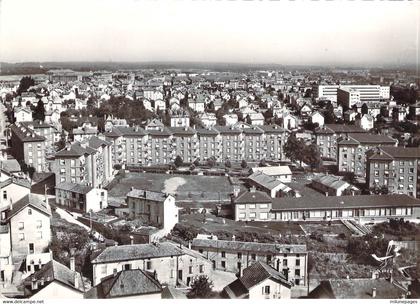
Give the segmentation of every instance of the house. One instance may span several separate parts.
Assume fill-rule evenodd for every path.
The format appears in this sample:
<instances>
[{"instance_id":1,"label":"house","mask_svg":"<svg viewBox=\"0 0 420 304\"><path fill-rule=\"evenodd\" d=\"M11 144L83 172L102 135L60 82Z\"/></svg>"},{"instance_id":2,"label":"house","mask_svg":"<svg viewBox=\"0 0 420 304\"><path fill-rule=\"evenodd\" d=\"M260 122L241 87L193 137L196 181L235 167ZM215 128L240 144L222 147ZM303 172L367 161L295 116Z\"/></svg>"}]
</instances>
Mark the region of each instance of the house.
<instances>
[{"instance_id":1,"label":"house","mask_svg":"<svg viewBox=\"0 0 420 304\"><path fill-rule=\"evenodd\" d=\"M32 111L27 107L18 107L20 108L15 108L14 111L15 122L17 123L25 121L32 121Z\"/></svg>"},{"instance_id":2,"label":"house","mask_svg":"<svg viewBox=\"0 0 420 304\"><path fill-rule=\"evenodd\" d=\"M44 196L33 194L28 194L21 199L13 203L6 209L1 211L1 225L7 225L10 235L12 255L13 261L19 261L26 257L28 254L41 253L48 247L51 239L50 221L51 215L51 210L49 204L45 200Z\"/></svg>"},{"instance_id":3,"label":"house","mask_svg":"<svg viewBox=\"0 0 420 304\"><path fill-rule=\"evenodd\" d=\"M173 111L170 116L170 123L171 127L189 127L190 125L190 116L188 112L187 111L183 111L179 110L181 111Z\"/></svg>"},{"instance_id":4,"label":"house","mask_svg":"<svg viewBox=\"0 0 420 304\"><path fill-rule=\"evenodd\" d=\"M325 175L321 174L313 178L311 183L311 187L321 192L327 196L332 196L353 195L357 195L361 194L361 190L356 187L345 181L340 177L332 175Z\"/></svg>"},{"instance_id":5,"label":"house","mask_svg":"<svg viewBox=\"0 0 420 304\"><path fill-rule=\"evenodd\" d=\"M178 222L179 221L178 212L178 208L175 204L175 198L172 196L164 193L145 190L141 190L132 188L130 192L127 193L126 199L129 211L129 217L132 219L141 219L143 222L162 229L165 234L169 233Z\"/></svg>"},{"instance_id":6,"label":"house","mask_svg":"<svg viewBox=\"0 0 420 304\"><path fill-rule=\"evenodd\" d=\"M235 221L265 221L270 220L271 201L271 197L265 192L260 191L256 191L255 188L251 188L250 191L239 193L238 197L234 198L232 202L234 211L234 217Z\"/></svg>"},{"instance_id":7,"label":"house","mask_svg":"<svg viewBox=\"0 0 420 304\"><path fill-rule=\"evenodd\" d=\"M324 117L320 112L316 111L311 114L310 115L310 120L313 124L317 123L319 127L324 125Z\"/></svg>"},{"instance_id":8,"label":"house","mask_svg":"<svg viewBox=\"0 0 420 304\"><path fill-rule=\"evenodd\" d=\"M248 113L247 119L251 125L257 125L259 126L264 125L264 117L262 113L250 113L249 115Z\"/></svg>"},{"instance_id":9,"label":"house","mask_svg":"<svg viewBox=\"0 0 420 304\"><path fill-rule=\"evenodd\" d=\"M34 299L83 299L86 281L79 272L75 271L74 258L70 262L70 268L54 260L47 263L42 268L31 275L24 280L25 292L25 296Z\"/></svg>"},{"instance_id":10,"label":"house","mask_svg":"<svg viewBox=\"0 0 420 304\"><path fill-rule=\"evenodd\" d=\"M406 294L402 289L389 281L385 279L332 279L321 281L317 287L309 293L308 298L315 299L397 299Z\"/></svg>"},{"instance_id":11,"label":"house","mask_svg":"<svg viewBox=\"0 0 420 304\"><path fill-rule=\"evenodd\" d=\"M93 212L97 212L107 207L108 206L107 199L107 190L104 189L94 188L90 186L68 182L64 182L59 184L55 186L56 202L57 204L69 210L73 210L84 213Z\"/></svg>"},{"instance_id":12,"label":"house","mask_svg":"<svg viewBox=\"0 0 420 304\"><path fill-rule=\"evenodd\" d=\"M306 245L267 243L231 241L227 240L201 239L193 239L191 248L197 251L206 258L212 261L214 269L241 274L245 274L245 269L251 266L255 263L261 262L266 264L283 274L286 282L292 282L291 287L292 297L307 295L308 279L308 254ZM259 292L262 292L260 287Z\"/></svg>"},{"instance_id":13,"label":"house","mask_svg":"<svg viewBox=\"0 0 420 304\"><path fill-rule=\"evenodd\" d=\"M213 113L203 113L199 115L199 119L200 119L204 127L206 128L214 126L217 124L217 119L215 114Z\"/></svg>"},{"instance_id":14,"label":"house","mask_svg":"<svg viewBox=\"0 0 420 304\"><path fill-rule=\"evenodd\" d=\"M227 114L223 115L224 120L225 118L226 126L230 126L234 125L238 122L238 118L237 114L229 113L231 114Z\"/></svg>"},{"instance_id":15,"label":"house","mask_svg":"<svg viewBox=\"0 0 420 304\"><path fill-rule=\"evenodd\" d=\"M257 172L261 172L282 182L283 183L290 183L292 180L292 173L289 167L290 166L268 166L266 167L255 167L250 170L254 173Z\"/></svg>"},{"instance_id":16,"label":"house","mask_svg":"<svg viewBox=\"0 0 420 304\"><path fill-rule=\"evenodd\" d=\"M282 117L283 122L283 126L281 126L285 129L290 130L296 129L298 125L298 118L295 116L289 113L284 113Z\"/></svg>"},{"instance_id":17,"label":"house","mask_svg":"<svg viewBox=\"0 0 420 304\"><path fill-rule=\"evenodd\" d=\"M286 279L285 275L264 262L258 261L243 270L243 274L236 280L224 288L222 292L222 297L233 299L248 299L252 300L267 299L291 299L291 288L293 284Z\"/></svg>"},{"instance_id":18,"label":"house","mask_svg":"<svg viewBox=\"0 0 420 304\"><path fill-rule=\"evenodd\" d=\"M160 243L155 242L147 244L139 244L116 246L108 247L92 260L93 268L93 286L97 286L104 278L114 274L121 270L138 269L151 272L156 274L155 278L163 285L178 286L179 283L189 286L195 276L202 274L209 274L211 268L211 264L197 252L170 242L166 242Z\"/></svg>"},{"instance_id":19,"label":"house","mask_svg":"<svg viewBox=\"0 0 420 304\"><path fill-rule=\"evenodd\" d=\"M256 171L247 177L250 186L255 186L258 190L266 192L272 198L276 197L280 197L286 195L292 191L292 189L284 184L279 180L264 173L260 171Z\"/></svg>"},{"instance_id":20,"label":"house","mask_svg":"<svg viewBox=\"0 0 420 304\"><path fill-rule=\"evenodd\" d=\"M368 130L373 129L374 125L374 118L369 114L364 114L361 119L356 119L355 124L355 125L360 127L365 130Z\"/></svg>"},{"instance_id":21,"label":"house","mask_svg":"<svg viewBox=\"0 0 420 304\"><path fill-rule=\"evenodd\" d=\"M100 283L85 293L85 299L110 299L114 298L145 299L161 299L162 295L162 286L154 276L154 274L141 269L130 269L128 270L122 270L116 273L110 275L102 279Z\"/></svg>"},{"instance_id":22,"label":"house","mask_svg":"<svg viewBox=\"0 0 420 304\"><path fill-rule=\"evenodd\" d=\"M31 187L29 180L16 178L12 176L12 177L0 182L1 195L0 198L0 210L21 199L30 193Z\"/></svg>"}]
</instances>

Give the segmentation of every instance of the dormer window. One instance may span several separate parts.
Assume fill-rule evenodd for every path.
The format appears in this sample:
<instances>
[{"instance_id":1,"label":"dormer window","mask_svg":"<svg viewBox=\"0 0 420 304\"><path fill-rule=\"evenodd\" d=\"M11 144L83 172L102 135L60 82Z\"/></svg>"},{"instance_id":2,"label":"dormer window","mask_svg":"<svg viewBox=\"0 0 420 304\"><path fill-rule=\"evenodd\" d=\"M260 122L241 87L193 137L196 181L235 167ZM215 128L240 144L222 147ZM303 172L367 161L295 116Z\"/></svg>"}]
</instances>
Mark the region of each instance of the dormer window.
<instances>
[{"instance_id":1,"label":"dormer window","mask_svg":"<svg viewBox=\"0 0 420 304\"><path fill-rule=\"evenodd\" d=\"M28 215L32 215L32 209L29 208L28 211Z\"/></svg>"}]
</instances>

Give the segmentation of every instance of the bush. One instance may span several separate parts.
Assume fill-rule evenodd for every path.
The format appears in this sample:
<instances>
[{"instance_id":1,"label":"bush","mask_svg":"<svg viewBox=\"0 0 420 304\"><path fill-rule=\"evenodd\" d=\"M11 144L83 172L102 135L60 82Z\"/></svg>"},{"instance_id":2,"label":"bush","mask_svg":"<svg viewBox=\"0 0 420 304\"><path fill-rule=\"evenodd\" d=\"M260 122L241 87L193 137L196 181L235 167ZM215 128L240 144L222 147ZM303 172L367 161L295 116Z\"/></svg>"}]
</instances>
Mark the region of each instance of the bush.
<instances>
[{"instance_id":1,"label":"bush","mask_svg":"<svg viewBox=\"0 0 420 304\"><path fill-rule=\"evenodd\" d=\"M372 254L376 254L378 256L383 256L386 252L388 246L388 242L384 239L372 236L373 235L367 235L363 237L353 237L349 239L348 244L346 249L347 253L351 254L355 260L362 264L373 264L373 260L371 256Z\"/></svg>"},{"instance_id":2,"label":"bush","mask_svg":"<svg viewBox=\"0 0 420 304\"><path fill-rule=\"evenodd\" d=\"M205 275L201 275L197 277L196 277L191 285L191 289L188 294L188 298L195 298L204 299L208 298L212 295L212 291L213 283L209 278L209 277Z\"/></svg>"}]
</instances>

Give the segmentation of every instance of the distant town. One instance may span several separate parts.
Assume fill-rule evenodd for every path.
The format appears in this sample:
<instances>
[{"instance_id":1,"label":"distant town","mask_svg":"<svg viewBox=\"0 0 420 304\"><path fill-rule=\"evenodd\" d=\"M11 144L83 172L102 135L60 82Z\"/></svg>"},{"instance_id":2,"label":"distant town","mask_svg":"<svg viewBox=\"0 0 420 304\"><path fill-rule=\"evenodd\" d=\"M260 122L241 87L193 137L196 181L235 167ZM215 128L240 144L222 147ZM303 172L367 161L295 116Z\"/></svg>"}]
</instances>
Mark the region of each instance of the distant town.
<instances>
[{"instance_id":1,"label":"distant town","mask_svg":"<svg viewBox=\"0 0 420 304\"><path fill-rule=\"evenodd\" d=\"M392 68L291 68L277 66L260 68L157 67L96 69L80 63L72 69L55 64L53 69L37 66L28 68L3 64L0 88L0 299L150 299L339 299L352 298L377 299L420 298L420 77L414 70Z\"/></svg>"}]
</instances>

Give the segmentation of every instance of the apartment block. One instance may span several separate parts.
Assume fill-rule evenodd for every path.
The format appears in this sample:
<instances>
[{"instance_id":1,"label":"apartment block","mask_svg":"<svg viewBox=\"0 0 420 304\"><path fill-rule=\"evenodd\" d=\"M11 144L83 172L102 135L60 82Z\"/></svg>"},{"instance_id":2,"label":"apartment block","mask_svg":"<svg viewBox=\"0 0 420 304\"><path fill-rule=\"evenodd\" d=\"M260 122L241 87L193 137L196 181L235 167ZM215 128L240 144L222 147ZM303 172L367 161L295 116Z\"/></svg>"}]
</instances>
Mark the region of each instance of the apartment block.
<instances>
[{"instance_id":1,"label":"apartment block","mask_svg":"<svg viewBox=\"0 0 420 304\"><path fill-rule=\"evenodd\" d=\"M359 127L354 126L350 125L332 124L326 124L323 126L318 128L314 131L315 141L316 144L319 148L322 157L337 160L338 151L337 150L337 142L346 135L350 133L366 133L367 131Z\"/></svg>"},{"instance_id":2,"label":"apartment block","mask_svg":"<svg viewBox=\"0 0 420 304\"><path fill-rule=\"evenodd\" d=\"M10 128L11 132L11 153L19 162L23 162L29 166L33 167L37 172L43 172L47 171L46 158L46 153L47 141L45 137L38 135L35 131L24 125L20 123L12 124Z\"/></svg>"},{"instance_id":3,"label":"apartment block","mask_svg":"<svg viewBox=\"0 0 420 304\"><path fill-rule=\"evenodd\" d=\"M358 176L365 177L366 173L366 152L375 147L388 146L396 146L398 141L388 136L364 133L351 133L338 142L338 158L337 162L339 171L348 172L352 172Z\"/></svg>"},{"instance_id":4,"label":"apartment block","mask_svg":"<svg viewBox=\"0 0 420 304\"><path fill-rule=\"evenodd\" d=\"M370 189L377 189L386 188L389 193L407 194L413 197L419 197L418 174L419 170L420 148L396 147L380 147L376 149L373 149L367 158L367 178L366 183Z\"/></svg>"}]
</instances>

